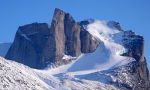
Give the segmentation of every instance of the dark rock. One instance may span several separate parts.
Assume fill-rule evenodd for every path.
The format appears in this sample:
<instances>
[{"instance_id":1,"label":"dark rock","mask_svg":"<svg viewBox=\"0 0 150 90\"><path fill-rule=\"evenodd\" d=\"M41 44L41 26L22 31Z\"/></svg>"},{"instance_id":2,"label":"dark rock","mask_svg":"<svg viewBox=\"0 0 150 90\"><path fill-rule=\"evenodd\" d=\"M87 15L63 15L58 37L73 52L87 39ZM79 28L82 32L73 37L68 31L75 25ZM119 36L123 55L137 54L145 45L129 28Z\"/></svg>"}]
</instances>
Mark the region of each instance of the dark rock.
<instances>
[{"instance_id":1,"label":"dark rock","mask_svg":"<svg viewBox=\"0 0 150 90\"><path fill-rule=\"evenodd\" d=\"M81 44L81 49L82 53L90 53L95 51L98 46L100 42L95 38L87 31L85 27L87 27L85 26L89 24L89 21L82 21L80 22L81 30L80 34Z\"/></svg>"},{"instance_id":2,"label":"dark rock","mask_svg":"<svg viewBox=\"0 0 150 90\"><path fill-rule=\"evenodd\" d=\"M111 80L110 82L109 80L110 84L111 84L121 89L122 88L124 90L124 89L127 90L149 90L148 82L147 81L142 79L139 74L139 70L137 69L139 66L137 62L135 61L133 62L132 62L124 66L122 66L115 68L111 70L103 71L101 72L105 74L105 75L109 75L107 74L111 75L112 78L113 76L113 81Z\"/></svg>"},{"instance_id":3,"label":"dark rock","mask_svg":"<svg viewBox=\"0 0 150 90\"><path fill-rule=\"evenodd\" d=\"M5 57L5 58L17 61L18 62L22 63L31 67L36 68L43 67L43 64L46 62L41 61L43 50L44 47L48 39L49 35L49 29L47 24L45 23L34 23L32 24L31 24L19 27L19 28L16 34L15 39L13 43L8 51L8 52Z\"/></svg>"},{"instance_id":4,"label":"dark rock","mask_svg":"<svg viewBox=\"0 0 150 90\"><path fill-rule=\"evenodd\" d=\"M64 55L69 55L73 57L78 57L81 53L80 29L80 25L77 23L75 21L71 15L67 13L66 13L59 9L55 9L54 15L52 21L51 26L49 29L48 24L44 23L35 23L19 27L19 28L16 34L15 39L6 56L4 57L24 64L34 68L43 68L47 67L47 65L55 64L56 65L60 65L65 64L70 62L72 60L68 60L62 59Z\"/></svg>"},{"instance_id":5,"label":"dark rock","mask_svg":"<svg viewBox=\"0 0 150 90\"><path fill-rule=\"evenodd\" d=\"M122 29L120 23L115 21L109 21L107 24L109 27L122 31L124 30Z\"/></svg>"},{"instance_id":6,"label":"dark rock","mask_svg":"<svg viewBox=\"0 0 150 90\"><path fill-rule=\"evenodd\" d=\"M124 38L123 43L124 45L127 49L128 50L127 53L124 54L124 56L126 56L133 57L136 61L137 66L136 67L136 72L139 76L140 80L144 83L141 84L145 86L143 87L146 88L141 90L149 90L150 86L149 76L149 72L147 66L146 60L144 56L144 40L142 36L137 35L136 36L134 32L130 31L125 31L124 34ZM141 89L136 89L139 90Z\"/></svg>"},{"instance_id":7,"label":"dark rock","mask_svg":"<svg viewBox=\"0 0 150 90\"><path fill-rule=\"evenodd\" d=\"M50 30L52 38L49 39L54 42L50 42L55 45L53 46L55 47L50 47L55 49L54 52L49 51L51 52L49 53L52 53L56 56L52 58L56 58L52 60L54 60L54 62L61 63L58 61L62 61L61 60L65 53L64 54L65 48L65 37L64 28L64 24L65 12L61 11L63 10L55 9L55 10L53 18L51 25L51 30Z\"/></svg>"},{"instance_id":8,"label":"dark rock","mask_svg":"<svg viewBox=\"0 0 150 90\"><path fill-rule=\"evenodd\" d=\"M71 16L67 13L65 16L64 22L65 34L65 54L73 56L79 56L81 53L80 47L81 49L80 40L80 28L79 24L75 22L72 16Z\"/></svg>"},{"instance_id":9,"label":"dark rock","mask_svg":"<svg viewBox=\"0 0 150 90\"><path fill-rule=\"evenodd\" d=\"M55 65L60 65L65 64L69 62L71 61L69 60L70 61L62 59L64 55L69 55L74 57L78 57L81 53L80 46L80 27L75 21L72 17L72 16L67 13L66 13L59 9L55 9L54 15L53 18L51 25L50 32L50 38L49 38L44 50L44 58L51 63L55 63Z\"/></svg>"}]
</instances>

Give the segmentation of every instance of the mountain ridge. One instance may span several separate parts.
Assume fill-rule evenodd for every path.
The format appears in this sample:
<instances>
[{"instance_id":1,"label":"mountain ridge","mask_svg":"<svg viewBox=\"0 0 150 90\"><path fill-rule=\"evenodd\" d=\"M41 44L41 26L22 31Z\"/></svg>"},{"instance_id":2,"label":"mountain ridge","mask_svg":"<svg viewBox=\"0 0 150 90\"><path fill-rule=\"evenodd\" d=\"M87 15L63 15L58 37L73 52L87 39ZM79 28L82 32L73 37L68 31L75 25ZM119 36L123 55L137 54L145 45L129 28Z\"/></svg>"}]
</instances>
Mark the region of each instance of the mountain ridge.
<instances>
[{"instance_id":1,"label":"mountain ridge","mask_svg":"<svg viewBox=\"0 0 150 90\"><path fill-rule=\"evenodd\" d=\"M56 8L54 14L50 28L47 23L34 23L19 27L15 37L14 41L5 57L6 59L13 60L31 67L31 68L42 69L51 66L57 66L53 69L51 69L46 72L41 70L42 71L36 70L47 76L47 73L53 74L49 72L55 71L54 75L60 79L57 81L64 81L65 83L66 87L64 88L69 88L77 90L77 88L70 85L68 86L67 82L74 83L77 84L76 79L82 82L86 83L88 82L84 82L84 79L87 80L86 75L90 77L94 73L99 76L95 78L100 78L102 76L107 77L110 73L110 82L109 80L104 84L112 87L116 87L120 89L131 90L147 90L150 88L149 73L147 66L146 59L144 56L144 37L137 35L131 31L127 31L123 30L118 22L112 21L107 22L105 21L95 20L76 22L70 14ZM104 88L103 86L101 87L96 86L95 88ZM105 71L109 72L105 76ZM45 82L49 84L49 80ZM93 83L99 83L94 81L93 81ZM45 79L51 80L46 77ZM96 77L92 77L91 80ZM43 75L39 77L44 77ZM67 78L64 77L67 75ZM117 79L114 81L113 79Z\"/></svg>"},{"instance_id":2,"label":"mountain ridge","mask_svg":"<svg viewBox=\"0 0 150 90\"><path fill-rule=\"evenodd\" d=\"M34 23L19 27L15 37L14 41L7 54L6 53L6 58L16 60L17 62L21 62L31 67L38 68L44 68L48 65L52 63L58 64L59 65L70 62L70 60L64 60L62 59L64 55L69 55L74 57L78 57L82 53L86 53L94 51L97 47L99 43L98 42L93 40L91 35L85 30L84 29L80 30L80 25L76 22L75 21L70 14L66 13L63 11L59 9L55 9L50 29L48 26L48 24L44 23ZM28 52L28 51L32 52L32 57ZM33 62L33 63L31 62L32 60ZM40 65L42 66L37 66ZM21 49L20 47L21 45Z\"/></svg>"}]
</instances>

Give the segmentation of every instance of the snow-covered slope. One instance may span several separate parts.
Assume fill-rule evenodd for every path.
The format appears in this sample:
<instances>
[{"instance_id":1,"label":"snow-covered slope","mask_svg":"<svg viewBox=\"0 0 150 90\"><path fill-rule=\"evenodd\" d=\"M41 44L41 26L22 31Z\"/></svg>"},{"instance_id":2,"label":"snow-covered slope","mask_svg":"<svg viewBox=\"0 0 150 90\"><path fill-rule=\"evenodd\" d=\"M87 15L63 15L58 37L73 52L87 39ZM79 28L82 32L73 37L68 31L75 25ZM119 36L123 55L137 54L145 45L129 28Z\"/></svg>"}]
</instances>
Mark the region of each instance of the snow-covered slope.
<instances>
[{"instance_id":1,"label":"snow-covered slope","mask_svg":"<svg viewBox=\"0 0 150 90\"><path fill-rule=\"evenodd\" d=\"M112 69L104 71L98 71L94 73L84 74L73 75L69 73L59 73L54 75L47 70L36 70L23 65L18 63L7 60L1 57L0 58L0 82L1 80L0 86L0 90L111 90L122 90L122 89L126 90L125 86L123 86L117 87L115 84L116 81L123 82L129 81L128 82L128 83L132 80L128 75L124 73L127 69L124 68L126 67L120 67L121 70ZM114 82L114 84L113 84L109 82ZM119 74L118 75L118 76L115 75ZM124 78L123 80L121 79ZM63 69L65 69L64 67Z\"/></svg>"},{"instance_id":2,"label":"snow-covered slope","mask_svg":"<svg viewBox=\"0 0 150 90\"><path fill-rule=\"evenodd\" d=\"M118 30L118 29L110 27L106 24L109 22L94 20L96 21L93 21L89 24L86 26L84 26L87 31L91 34L93 35L93 39L96 39L100 41L100 45L98 47L95 52L86 54L83 54L70 64L61 66L57 68L50 69L47 71L45 72L47 73L51 72L51 74L66 73L75 74L73 75L80 74L86 74L99 71L111 69L117 67L128 64L129 63L133 61L134 61L134 59L130 57L122 56L120 55L126 52L126 50L124 46L122 44L123 32ZM66 55L65 56L66 58Z\"/></svg>"},{"instance_id":3,"label":"snow-covered slope","mask_svg":"<svg viewBox=\"0 0 150 90\"><path fill-rule=\"evenodd\" d=\"M52 88L46 84L41 80L38 77L30 68L23 65L9 60L10 61L3 59L5 58L0 57L0 90L48 90Z\"/></svg>"},{"instance_id":4,"label":"snow-covered slope","mask_svg":"<svg viewBox=\"0 0 150 90\"><path fill-rule=\"evenodd\" d=\"M114 85L109 83L112 82L117 83L118 81L122 83L125 82L125 85L127 82L127 87L121 85L119 88L120 90L122 89L126 90L126 88L129 88L128 84L130 85L132 84L128 83L132 81L128 75L129 74L130 77L130 73L122 73L123 72L127 72L127 69L124 69L125 67L135 61L134 59L130 57L122 56L120 55L126 52L126 49L122 44L123 31L117 30L117 28L109 27L106 22L102 21L99 21L95 20L97 21L92 21L89 25L85 26L86 30L91 34L93 35L93 39L96 39L100 41L100 45L98 47L95 52L87 54L83 54L74 61L69 64L60 66L58 67L50 68L43 70L35 70L35 72L39 73L40 77L48 84L60 89L60 90L64 89L71 90L98 90L110 90L110 89L114 90L119 89ZM52 78L48 75L52 75L57 78L52 81L51 83ZM108 73L104 73L103 71L110 72ZM119 76L114 76L112 75L116 75L119 74ZM115 72L113 73L109 73L113 71ZM128 67L129 70L132 69ZM63 56L67 57L67 55ZM71 58L69 55L68 57ZM119 79L117 78L120 77Z\"/></svg>"},{"instance_id":5,"label":"snow-covered slope","mask_svg":"<svg viewBox=\"0 0 150 90\"><path fill-rule=\"evenodd\" d=\"M11 45L11 43L0 43L0 56L4 57L6 54L8 50Z\"/></svg>"}]
</instances>

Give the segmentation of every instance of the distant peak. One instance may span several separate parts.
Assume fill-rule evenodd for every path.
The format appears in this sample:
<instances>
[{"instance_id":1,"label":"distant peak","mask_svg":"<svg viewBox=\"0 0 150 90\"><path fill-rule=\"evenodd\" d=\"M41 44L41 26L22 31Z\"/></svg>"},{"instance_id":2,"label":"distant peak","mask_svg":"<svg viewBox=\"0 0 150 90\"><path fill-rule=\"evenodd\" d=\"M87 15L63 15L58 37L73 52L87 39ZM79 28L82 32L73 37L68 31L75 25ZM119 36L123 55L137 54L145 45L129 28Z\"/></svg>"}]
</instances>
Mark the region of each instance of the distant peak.
<instances>
[{"instance_id":1,"label":"distant peak","mask_svg":"<svg viewBox=\"0 0 150 90\"><path fill-rule=\"evenodd\" d=\"M120 23L116 21L108 21L107 24L109 27L119 29L117 30L123 31L123 29L121 27Z\"/></svg>"},{"instance_id":2,"label":"distant peak","mask_svg":"<svg viewBox=\"0 0 150 90\"><path fill-rule=\"evenodd\" d=\"M64 12L64 11L58 8L55 8L55 11L60 12Z\"/></svg>"},{"instance_id":3,"label":"distant peak","mask_svg":"<svg viewBox=\"0 0 150 90\"><path fill-rule=\"evenodd\" d=\"M58 8L55 8L54 15L59 14L64 14L66 13L62 10Z\"/></svg>"}]
</instances>

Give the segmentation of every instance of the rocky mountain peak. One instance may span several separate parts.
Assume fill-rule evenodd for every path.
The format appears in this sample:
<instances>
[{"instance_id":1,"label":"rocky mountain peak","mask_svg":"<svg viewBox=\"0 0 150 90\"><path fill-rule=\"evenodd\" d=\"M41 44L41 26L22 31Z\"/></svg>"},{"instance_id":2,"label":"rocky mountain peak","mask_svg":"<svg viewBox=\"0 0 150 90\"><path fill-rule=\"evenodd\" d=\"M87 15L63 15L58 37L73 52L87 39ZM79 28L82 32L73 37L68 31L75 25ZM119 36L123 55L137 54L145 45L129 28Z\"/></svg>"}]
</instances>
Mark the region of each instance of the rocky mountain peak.
<instances>
[{"instance_id":1,"label":"rocky mountain peak","mask_svg":"<svg viewBox=\"0 0 150 90\"><path fill-rule=\"evenodd\" d=\"M49 31L50 31L48 27L48 24L44 23L31 23L33 24L29 24L24 26L20 26L17 31L16 34L14 41L7 53L5 57L5 58L13 60L17 60L16 61L24 64L30 66L35 67L39 67L41 66L40 62L39 62L42 57L41 56L43 52L44 46L46 43L48 39L49 35Z\"/></svg>"},{"instance_id":2,"label":"rocky mountain peak","mask_svg":"<svg viewBox=\"0 0 150 90\"><path fill-rule=\"evenodd\" d=\"M120 31L124 31L123 30L121 27L120 23L115 21L108 21L107 24L109 27L120 30Z\"/></svg>"},{"instance_id":3,"label":"rocky mountain peak","mask_svg":"<svg viewBox=\"0 0 150 90\"><path fill-rule=\"evenodd\" d=\"M124 31L124 36L123 43L124 45L127 49L128 51L123 55L135 58L136 62L135 65L136 63L136 67L133 68L136 68L135 71L139 76L140 80L141 78L141 83L142 81L144 86L145 84L146 89L143 90L148 90L149 87L150 89L149 75L145 56L144 55L144 38L141 36L137 35L133 32L131 30L129 31Z\"/></svg>"},{"instance_id":4,"label":"rocky mountain peak","mask_svg":"<svg viewBox=\"0 0 150 90\"><path fill-rule=\"evenodd\" d=\"M99 43L96 41L92 39L92 35L89 34L86 30L82 28L84 26L83 25L76 22L70 14L63 11L57 8L56 8L54 12L54 13L50 28L49 27L47 23L34 23L22 26L19 27L16 34L14 41L5 57L5 58L9 59L14 60L34 68L44 68L51 64L60 65L68 63L73 59L68 59L66 60L62 58L67 55L73 57L77 57L81 55L81 53L89 53L95 51Z\"/></svg>"}]
</instances>

